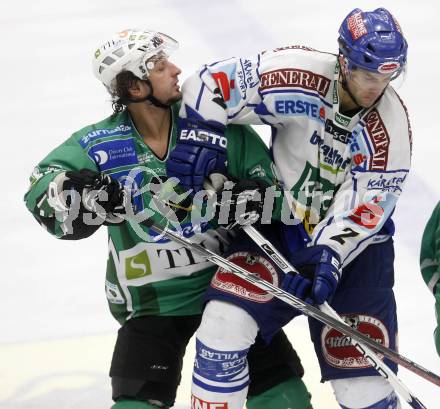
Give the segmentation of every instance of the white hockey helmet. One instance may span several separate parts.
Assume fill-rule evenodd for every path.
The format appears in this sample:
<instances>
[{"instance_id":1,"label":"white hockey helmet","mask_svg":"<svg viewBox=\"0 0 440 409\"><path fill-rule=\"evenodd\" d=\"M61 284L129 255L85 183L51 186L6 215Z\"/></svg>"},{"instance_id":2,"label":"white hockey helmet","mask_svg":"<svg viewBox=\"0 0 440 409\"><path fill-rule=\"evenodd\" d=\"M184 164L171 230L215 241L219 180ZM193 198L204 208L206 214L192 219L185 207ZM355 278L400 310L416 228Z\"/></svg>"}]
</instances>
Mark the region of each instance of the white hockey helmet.
<instances>
[{"instance_id":1,"label":"white hockey helmet","mask_svg":"<svg viewBox=\"0 0 440 409\"><path fill-rule=\"evenodd\" d=\"M149 70L154 69L154 63L149 61L152 57L159 56L169 57L170 54L178 48L178 42L164 33L147 30L131 29L127 29L116 34L109 40L104 43L95 51L93 61L93 70L95 77L103 83L110 92L114 91L116 85L114 80L119 73L123 71L130 71L139 78L144 80L148 78Z\"/></svg>"}]
</instances>

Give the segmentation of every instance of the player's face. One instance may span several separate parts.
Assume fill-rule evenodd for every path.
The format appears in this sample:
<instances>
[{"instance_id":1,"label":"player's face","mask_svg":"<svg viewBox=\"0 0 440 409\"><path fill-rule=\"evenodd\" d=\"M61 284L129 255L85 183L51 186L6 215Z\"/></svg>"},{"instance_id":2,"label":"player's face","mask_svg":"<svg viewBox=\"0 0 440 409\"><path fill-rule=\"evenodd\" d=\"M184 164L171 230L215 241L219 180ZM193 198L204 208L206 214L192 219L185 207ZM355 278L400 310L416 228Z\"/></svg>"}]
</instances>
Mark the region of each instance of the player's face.
<instances>
[{"instance_id":1,"label":"player's face","mask_svg":"<svg viewBox=\"0 0 440 409\"><path fill-rule=\"evenodd\" d=\"M350 91L356 99L357 103L362 107L367 108L373 105L380 96L391 80L393 74L381 74L372 72L358 68L348 71L348 75L346 77L348 86Z\"/></svg>"},{"instance_id":2,"label":"player's face","mask_svg":"<svg viewBox=\"0 0 440 409\"><path fill-rule=\"evenodd\" d=\"M178 77L181 73L181 69L171 62L164 56L160 57L154 61L154 68L149 69L149 78L153 86L154 96L162 103L170 104L181 99L182 95L178 81Z\"/></svg>"}]
</instances>

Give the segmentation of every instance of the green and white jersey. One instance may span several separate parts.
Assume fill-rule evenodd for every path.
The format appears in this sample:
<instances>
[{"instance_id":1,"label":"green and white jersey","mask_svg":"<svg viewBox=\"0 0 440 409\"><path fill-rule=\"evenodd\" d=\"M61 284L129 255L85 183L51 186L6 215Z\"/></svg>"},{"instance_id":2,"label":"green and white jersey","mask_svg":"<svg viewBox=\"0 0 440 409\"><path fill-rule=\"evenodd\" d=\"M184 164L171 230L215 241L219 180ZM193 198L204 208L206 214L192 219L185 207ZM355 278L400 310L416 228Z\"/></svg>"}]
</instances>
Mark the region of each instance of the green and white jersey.
<instances>
[{"instance_id":1,"label":"green and white jersey","mask_svg":"<svg viewBox=\"0 0 440 409\"><path fill-rule=\"evenodd\" d=\"M121 323L130 318L146 315L192 315L201 313L202 297L216 267L175 242L162 238L154 241L148 228L135 224L124 222L108 226L108 257L106 275L106 293L110 309L115 318ZM135 191L142 193L132 198L136 212L150 207L151 192L143 188L153 182L166 179L165 161L176 140L176 124L179 105L175 104L171 109L172 125L170 132L168 151L164 158L158 158L142 139L127 112L111 116L100 122L86 127L75 133L40 162L30 177L31 185L25 196L26 205L38 221L52 234L59 238L69 239L69 230L49 202L47 193L50 182L61 172L86 168L107 173L125 183L129 182ZM272 185L276 182L273 165L267 148L255 132L249 127L233 125L227 128L228 144L228 172L234 178L262 178ZM201 232L194 234L188 212L180 212L179 222L186 236L220 254L230 238L223 228L214 228L208 223L202 223ZM167 219L158 212L152 218L166 226Z\"/></svg>"},{"instance_id":2,"label":"green and white jersey","mask_svg":"<svg viewBox=\"0 0 440 409\"><path fill-rule=\"evenodd\" d=\"M423 278L430 290L435 294L434 290L440 279L440 201L435 208L425 228L422 240L420 258L420 265ZM437 286L438 297L440 302L440 286Z\"/></svg>"},{"instance_id":3,"label":"green and white jersey","mask_svg":"<svg viewBox=\"0 0 440 409\"><path fill-rule=\"evenodd\" d=\"M434 338L437 352L440 357L440 271L440 201L435 208L425 228L422 239L420 258L420 264L422 276L425 282L435 297L435 314L437 322L437 327L434 333Z\"/></svg>"}]
</instances>

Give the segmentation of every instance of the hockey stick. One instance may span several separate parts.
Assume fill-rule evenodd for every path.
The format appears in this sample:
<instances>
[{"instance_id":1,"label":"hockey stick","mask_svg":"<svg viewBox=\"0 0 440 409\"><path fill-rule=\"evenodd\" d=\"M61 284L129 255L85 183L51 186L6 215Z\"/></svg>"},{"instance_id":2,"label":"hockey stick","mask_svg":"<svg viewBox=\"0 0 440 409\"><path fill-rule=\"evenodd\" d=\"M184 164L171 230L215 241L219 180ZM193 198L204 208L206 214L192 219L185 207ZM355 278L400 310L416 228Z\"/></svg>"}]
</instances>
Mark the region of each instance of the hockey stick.
<instances>
[{"instance_id":1,"label":"hockey stick","mask_svg":"<svg viewBox=\"0 0 440 409\"><path fill-rule=\"evenodd\" d=\"M440 386L440 377L394 351L374 341L345 323L339 315L325 303L322 311L298 298L265 281L223 258L215 253L183 237L175 232L161 227L149 219L141 223L155 231L195 251L215 264L237 275L301 311L306 315L316 319L348 336L351 342L356 348L372 365L382 376L389 380L392 385L413 408L424 408L423 404L416 398L409 391L389 368L373 351L380 352L389 359L435 384ZM260 233L250 226L242 226L248 235L258 243L272 260L285 272L296 271L273 247ZM210 198L214 195L207 193ZM252 235L251 230L257 234Z\"/></svg>"},{"instance_id":2,"label":"hockey stick","mask_svg":"<svg viewBox=\"0 0 440 409\"><path fill-rule=\"evenodd\" d=\"M278 298L310 317L314 318L367 346L377 353L380 353L394 362L404 367L436 385L440 387L440 377L407 358L392 350L370 339L370 338L349 326L345 322L341 322L302 300L286 292L242 268L234 264L210 250L172 231L165 229L155 223L150 218L139 223L150 228L157 233L177 242L194 251L208 260L222 268L235 274L250 283ZM414 406L417 408L424 408L423 404L422 406ZM364 354L368 359L368 354Z\"/></svg>"},{"instance_id":3,"label":"hockey stick","mask_svg":"<svg viewBox=\"0 0 440 409\"><path fill-rule=\"evenodd\" d=\"M398 394L413 408L424 408L423 404L416 398L397 376L380 358L372 349L353 338L348 338L352 344L371 364L377 372L387 380ZM245 232L284 273L294 273L298 274L298 272L280 252L251 225L246 225L241 227ZM340 317L338 313L334 310L326 302L318 307L323 312L334 318L340 322L345 324L344 320Z\"/></svg>"}]
</instances>

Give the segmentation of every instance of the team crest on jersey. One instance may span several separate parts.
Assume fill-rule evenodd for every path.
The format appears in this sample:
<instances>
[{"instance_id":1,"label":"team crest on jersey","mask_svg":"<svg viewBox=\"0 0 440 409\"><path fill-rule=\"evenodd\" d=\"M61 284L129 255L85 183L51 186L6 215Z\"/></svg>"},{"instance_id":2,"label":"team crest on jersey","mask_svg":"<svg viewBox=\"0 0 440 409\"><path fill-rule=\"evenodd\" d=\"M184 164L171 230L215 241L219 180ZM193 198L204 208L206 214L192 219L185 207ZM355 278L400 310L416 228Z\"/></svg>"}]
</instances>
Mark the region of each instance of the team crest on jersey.
<instances>
[{"instance_id":1,"label":"team crest on jersey","mask_svg":"<svg viewBox=\"0 0 440 409\"><path fill-rule=\"evenodd\" d=\"M219 268L213 278L211 286L221 291L233 294L239 297L260 303L265 303L271 301L273 296L264 291L252 284L235 275L221 268ZM228 258L228 260L274 285L278 286L278 275L273 265L265 258L258 254L244 251L231 254Z\"/></svg>"},{"instance_id":2,"label":"team crest on jersey","mask_svg":"<svg viewBox=\"0 0 440 409\"><path fill-rule=\"evenodd\" d=\"M323 355L327 363L334 367L344 369L366 368L371 367L370 362L351 344L350 339L339 331L325 325L321 333L321 343ZM377 342L386 347L389 347L389 335L387 329L382 321L374 317L366 315L349 315L343 317L346 323L363 334L367 336L372 340Z\"/></svg>"}]
</instances>

